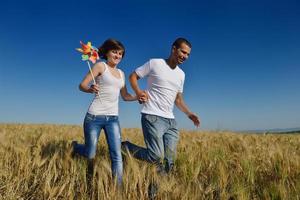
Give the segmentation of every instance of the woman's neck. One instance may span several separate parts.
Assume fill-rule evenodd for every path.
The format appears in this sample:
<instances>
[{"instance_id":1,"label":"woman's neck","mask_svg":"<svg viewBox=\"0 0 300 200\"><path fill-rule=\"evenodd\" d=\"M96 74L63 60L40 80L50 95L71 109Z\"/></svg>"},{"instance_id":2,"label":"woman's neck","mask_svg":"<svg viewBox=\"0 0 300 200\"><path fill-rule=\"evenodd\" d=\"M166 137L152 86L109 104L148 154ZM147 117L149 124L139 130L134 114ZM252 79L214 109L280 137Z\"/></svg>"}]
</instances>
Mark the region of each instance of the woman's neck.
<instances>
[{"instance_id":1,"label":"woman's neck","mask_svg":"<svg viewBox=\"0 0 300 200\"><path fill-rule=\"evenodd\" d=\"M107 61L106 63L109 67L113 68L117 68L117 65L110 63Z\"/></svg>"}]
</instances>

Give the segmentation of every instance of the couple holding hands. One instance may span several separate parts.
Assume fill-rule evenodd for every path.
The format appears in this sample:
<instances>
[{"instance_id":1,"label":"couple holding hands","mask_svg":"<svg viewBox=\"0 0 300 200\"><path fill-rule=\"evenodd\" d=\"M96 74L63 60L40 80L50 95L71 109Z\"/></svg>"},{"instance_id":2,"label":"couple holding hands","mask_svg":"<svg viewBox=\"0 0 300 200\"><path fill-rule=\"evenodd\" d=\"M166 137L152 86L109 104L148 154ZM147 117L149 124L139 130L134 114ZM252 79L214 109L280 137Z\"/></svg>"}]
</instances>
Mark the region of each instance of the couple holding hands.
<instances>
[{"instance_id":1,"label":"couple holding hands","mask_svg":"<svg viewBox=\"0 0 300 200\"><path fill-rule=\"evenodd\" d=\"M190 42L183 38L177 38L172 45L170 56L166 59L151 59L141 66L136 69L129 77L130 84L136 95L132 95L128 93L125 83L125 73L117 67L125 54L125 49L121 42L113 39L106 40L98 50L100 58L106 61L96 63L92 69L97 84L89 85L93 78L90 72L87 74L79 86L80 90L87 93L95 93L95 97L90 105L85 117L83 125L84 133L84 144L79 144L75 141L72 142L73 152L87 158L88 160L88 168L87 177L91 180L93 175L94 161L98 141L101 130L104 129L109 151L111 161L112 175L116 180L118 185L122 184L123 165L122 158L121 149L131 153L134 157L157 165L159 170L167 173L171 171L173 166L176 153L176 148L179 137L179 131L173 113L174 103L193 122L195 126L200 126L200 121L197 115L190 111L188 107L185 103L182 95L185 75L178 65L182 64L188 58L191 51L191 46ZM146 147L140 147L127 141L121 142L121 130L118 118L118 104L120 93L124 101L133 101L137 100L142 104L141 117L142 128ZM147 89L143 90L139 87L138 80L142 78L147 78Z\"/></svg>"}]
</instances>

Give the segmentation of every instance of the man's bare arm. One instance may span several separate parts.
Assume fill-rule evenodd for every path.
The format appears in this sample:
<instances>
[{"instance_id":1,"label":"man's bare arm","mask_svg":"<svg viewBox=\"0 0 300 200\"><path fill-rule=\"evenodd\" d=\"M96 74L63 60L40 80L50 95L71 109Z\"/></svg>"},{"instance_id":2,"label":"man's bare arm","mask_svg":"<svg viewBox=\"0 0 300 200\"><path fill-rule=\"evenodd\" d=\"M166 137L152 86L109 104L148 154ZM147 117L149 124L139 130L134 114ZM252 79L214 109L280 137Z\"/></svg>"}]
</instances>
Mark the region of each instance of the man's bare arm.
<instances>
[{"instance_id":1,"label":"man's bare arm","mask_svg":"<svg viewBox=\"0 0 300 200\"><path fill-rule=\"evenodd\" d=\"M183 93L178 93L175 100L175 104L181 111L187 115L189 119L193 121L194 125L198 127L200 126L200 120L198 116L192 112L190 111L188 107L184 101L182 94Z\"/></svg>"}]
</instances>

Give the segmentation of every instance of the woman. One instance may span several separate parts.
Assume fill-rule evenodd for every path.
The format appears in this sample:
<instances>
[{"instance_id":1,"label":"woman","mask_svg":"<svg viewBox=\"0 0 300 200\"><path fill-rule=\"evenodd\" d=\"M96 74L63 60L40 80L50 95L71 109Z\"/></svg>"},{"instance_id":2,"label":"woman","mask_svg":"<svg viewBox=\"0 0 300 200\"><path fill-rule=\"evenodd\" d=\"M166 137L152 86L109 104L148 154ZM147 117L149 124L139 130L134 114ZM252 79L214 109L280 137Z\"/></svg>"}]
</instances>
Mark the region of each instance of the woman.
<instances>
[{"instance_id":1,"label":"woman","mask_svg":"<svg viewBox=\"0 0 300 200\"><path fill-rule=\"evenodd\" d=\"M117 183L119 186L122 182L122 178L123 166L121 152L121 131L118 118L118 105L119 93L125 101L132 101L137 100L137 97L130 94L127 91L125 83L125 75L117 66L124 56L125 52L125 48L119 41L112 39L107 39L99 49L99 56L107 62L97 62L92 69L97 84L93 84L89 86L90 83L93 79L91 73L87 74L79 86L80 90L87 93L95 93L95 96L88 110L84 120L84 134L85 144L78 144L75 140L73 143L73 147L74 153L77 153L88 158L89 162L87 176L90 183L93 172L93 164L98 140L101 130L104 129L105 134L109 150L113 177L117 179Z\"/></svg>"}]
</instances>

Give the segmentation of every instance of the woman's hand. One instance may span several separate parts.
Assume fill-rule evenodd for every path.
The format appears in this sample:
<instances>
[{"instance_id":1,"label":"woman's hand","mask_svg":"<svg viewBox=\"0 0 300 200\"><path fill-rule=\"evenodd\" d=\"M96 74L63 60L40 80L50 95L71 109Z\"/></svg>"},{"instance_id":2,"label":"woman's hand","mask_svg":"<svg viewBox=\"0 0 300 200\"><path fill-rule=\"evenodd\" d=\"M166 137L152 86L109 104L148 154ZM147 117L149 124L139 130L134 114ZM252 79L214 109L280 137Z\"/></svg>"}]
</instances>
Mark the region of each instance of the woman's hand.
<instances>
[{"instance_id":1,"label":"woman's hand","mask_svg":"<svg viewBox=\"0 0 300 200\"><path fill-rule=\"evenodd\" d=\"M97 84L92 84L89 89L88 89L90 93L98 93L99 91L99 85Z\"/></svg>"}]
</instances>

